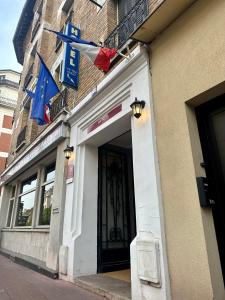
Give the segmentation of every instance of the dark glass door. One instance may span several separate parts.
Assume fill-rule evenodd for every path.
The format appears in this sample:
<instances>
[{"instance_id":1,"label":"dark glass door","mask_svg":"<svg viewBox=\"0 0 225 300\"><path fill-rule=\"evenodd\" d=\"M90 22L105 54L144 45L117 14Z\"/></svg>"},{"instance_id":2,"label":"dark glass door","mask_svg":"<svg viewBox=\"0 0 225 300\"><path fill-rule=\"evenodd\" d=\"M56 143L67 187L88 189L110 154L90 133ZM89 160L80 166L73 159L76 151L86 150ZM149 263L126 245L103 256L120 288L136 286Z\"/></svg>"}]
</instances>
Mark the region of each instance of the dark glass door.
<instances>
[{"instance_id":1,"label":"dark glass door","mask_svg":"<svg viewBox=\"0 0 225 300\"><path fill-rule=\"evenodd\" d=\"M196 109L199 131L205 165L207 180L208 178L210 196L216 203L212 206L212 210L217 240L222 270L224 280L225 278L225 96L223 95L201 106Z\"/></svg>"},{"instance_id":2,"label":"dark glass door","mask_svg":"<svg viewBox=\"0 0 225 300\"><path fill-rule=\"evenodd\" d=\"M132 160L131 151L123 148L107 145L99 148L99 168L98 215L98 272L104 272L129 268L130 262L130 244L136 233L135 212L134 203L133 180Z\"/></svg>"}]
</instances>

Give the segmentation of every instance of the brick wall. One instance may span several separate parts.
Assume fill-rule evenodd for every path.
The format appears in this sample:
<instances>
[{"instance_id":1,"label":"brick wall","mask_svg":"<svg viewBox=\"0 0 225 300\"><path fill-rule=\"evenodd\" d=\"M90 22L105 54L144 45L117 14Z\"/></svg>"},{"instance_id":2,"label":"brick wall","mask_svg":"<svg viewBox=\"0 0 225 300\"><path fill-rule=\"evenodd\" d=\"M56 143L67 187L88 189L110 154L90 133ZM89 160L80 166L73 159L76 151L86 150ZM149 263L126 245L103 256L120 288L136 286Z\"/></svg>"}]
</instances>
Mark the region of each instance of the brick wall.
<instances>
[{"instance_id":1,"label":"brick wall","mask_svg":"<svg viewBox=\"0 0 225 300\"><path fill-rule=\"evenodd\" d=\"M12 129L12 116L10 116L4 115L2 127L8 129Z\"/></svg>"},{"instance_id":2,"label":"brick wall","mask_svg":"<svg viewBox=\"0 0 225 300\"><path fill-rule=\"evenodd\" d=\"M4 157L0 157L0 174L4 171L6 162L6 158Z\"/></svg>"},{"instance_id":3,"label":"brick wall","mask_svg":"<svg viewBox=\"0 0 225 300\"><path fill-rule=\"evenodd\" d=\"M6 152L8 153L9 151L11 139L11 134L9 134L1 132L0 137L0 152Z\"/></svg>"},{"instance_id":4,"label":"brick wall","mask_svg":"<svg viewBox=\"0 0 225 300\"><path fill-rule=\"evenodd\" d=\"M102 41L103 42L116 26L117 22L117 8L115 0L107 0L102 9L99 10L95 4L88 0L78 0L74 2L72 9L74 12L72 23L79 27L81 30L81 36L83 39L92 40L96 42ZM45 128L45 126L37 126L29 117L28 113L20 109L21 103L25 96L25 93L22 88L23 86L25 77L31 63L29 53L34 44L30 42L32 23L27 34L24 44L25 57L19 93L18 105L15 114L15 122L17 126L14 130L11 147L10 156L8 160L9 163L13 161L24 149L23 147L19 152L15 152L16 146L17 136L25 125L27 125L26 141L28 146ZM80 59L79 78L79 86L78 90L68 89L67 98L68 107L71 109L81 101L89 93L98 85L105 76L105 74L99 70L85 57L81 55ZM42 19L42 22L45 22L45 26L59 31L67 18L65 13L59 13L59 8L62 2L61 0L44 0ZM49 70L63 50L63 45L56 53L56 36L45 31L43 31L38 41L38 45L37 49L44 59ZM34 62L34 77L37 76L39 64L39 60L36 55ZM40 0L38 0L35 7L39 6Z\"/></svg>"}]
</instances>

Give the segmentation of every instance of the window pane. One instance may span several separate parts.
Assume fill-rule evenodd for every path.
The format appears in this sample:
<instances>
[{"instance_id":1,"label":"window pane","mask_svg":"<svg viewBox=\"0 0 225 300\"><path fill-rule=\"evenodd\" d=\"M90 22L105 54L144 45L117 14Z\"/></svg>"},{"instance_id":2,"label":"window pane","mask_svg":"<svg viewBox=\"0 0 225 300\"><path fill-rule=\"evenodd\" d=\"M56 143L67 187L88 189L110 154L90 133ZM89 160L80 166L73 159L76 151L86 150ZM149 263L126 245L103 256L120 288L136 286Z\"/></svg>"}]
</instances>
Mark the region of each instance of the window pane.
<instances>
[{"instance_id":1,"label":"window pane","mask_svg":"<svg viewBox=\"0 0 225 300\"><path fill-rule=\"evenodd\" d=\"M11 197L14 197L15 195L15 186L13 186L12 189Z\"/></svg>"},{"instance_id":2,"label":"window pane","mask_svg":"<svg viewBox=\"0 0 225 300\"><path fill-rule=\"evenodd\" d=\"M31 189L35 188L36 187L37 179L37 175L33 176L35 177L30 178L30 179L23 182L21 188L21 193L23 193L30 190Z\"/></svg>"},{"instance_id":3,"label":"window pane","mask_svg":"<svg viewBox=\"0 0 225 300\"><path fill-rule=\"evenodd\" d=\"M35 195L35 191L32 192L27 194L20 197L19 198L17 214L17 217L16 226L31 226L32 224L32 218L34 205Z\"/></svg>"},{"instance_id":4,"label":"window pane","mask_svg":"<svg viewBox=\"0 0 225 300\"><path fill-rule=\"evenodd\" d=\"M53 195L54 183L50 183L42 187L41 203L40 210L39 225L50 225L50 221L52 204Z\"/></svg>"},{"instance_id":5,"label":"window pane","mask_svg":"<svg viewBox=\"0 0 225 300\"><path fill-rule=\"evenodd\" d=\"M47 181L54 180L55 178L55 165L56 164L52 165L46 168L45 173L45 182L49 182Z\"/></svg>"},{"instance_id":6,"label":"window pane","mask_svg":"<svg viewBox=\"0 0 225 300\"><path fill-rule=\"evenodd\" d=\"M12 200L9 202L9 206L8 215L7 222L6 226L9 227L10 227L11 223L12 213L13 208L14 200Z\"/></svg>"}]
</instances>

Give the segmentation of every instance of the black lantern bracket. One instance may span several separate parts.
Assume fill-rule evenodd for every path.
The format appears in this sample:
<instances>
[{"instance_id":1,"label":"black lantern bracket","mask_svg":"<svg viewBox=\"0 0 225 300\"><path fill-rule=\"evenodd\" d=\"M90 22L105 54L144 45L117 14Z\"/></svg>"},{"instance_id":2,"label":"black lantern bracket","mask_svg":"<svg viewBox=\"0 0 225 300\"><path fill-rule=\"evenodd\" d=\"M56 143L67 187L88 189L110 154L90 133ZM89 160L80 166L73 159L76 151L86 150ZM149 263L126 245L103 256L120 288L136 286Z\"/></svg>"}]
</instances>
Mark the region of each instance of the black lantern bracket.
<instances>
[{"instance_id":1,"label":"black lantern bracket","mask_svg":"<svg viewBox=\"0 0 225 300\"><path fill-rule=\"evenodd\" d=\"M135 99L135 101L129 106L132 108L133 114L136 118L140 118L140 117L142 114L142 110L144 109L145 105L145 101L143 100L138 100L136 96Z\"/></svg>"},{"instance_id":2,"label":"black lantern bracket","mask_svg":"<svg viewBox=\"0 0 225 300\"><path fill-rule=\"evenodd\" d=\"M69 159L71 157L71 153L74 151L74 147L72 146L67 145L67 146L64 151L65 157L67 159Z\"/></svg>"}]
</instances>

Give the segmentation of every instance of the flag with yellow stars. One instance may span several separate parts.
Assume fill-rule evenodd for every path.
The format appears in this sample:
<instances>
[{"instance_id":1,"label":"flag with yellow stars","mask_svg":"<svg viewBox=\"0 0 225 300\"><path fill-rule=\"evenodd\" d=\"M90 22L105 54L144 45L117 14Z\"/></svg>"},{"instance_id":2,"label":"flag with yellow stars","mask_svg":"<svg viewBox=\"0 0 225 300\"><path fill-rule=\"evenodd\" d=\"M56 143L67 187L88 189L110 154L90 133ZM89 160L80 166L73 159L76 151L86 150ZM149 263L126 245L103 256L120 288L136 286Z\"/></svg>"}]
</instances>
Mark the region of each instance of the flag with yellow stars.
<instances>
[{"instance_id":1,"label":"flag with yellow stars","mask_svg":"<svg viewBox=\"0 0 225 300\"><path fill-rule=\"evenodd\" d=\"M44 62L41 56L37 53L40 60L40 66L37 84L36 87L35 91L33 94L31 91L27 91L28 95L32 97L33 98L31 114L31 119L37 120L36 121L38 125L43 125L47 124L51 122L50 115L50 99L60 92L60 91L55 81L47 67Z\"/></svg>"}]
</instances>

